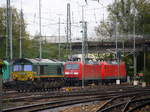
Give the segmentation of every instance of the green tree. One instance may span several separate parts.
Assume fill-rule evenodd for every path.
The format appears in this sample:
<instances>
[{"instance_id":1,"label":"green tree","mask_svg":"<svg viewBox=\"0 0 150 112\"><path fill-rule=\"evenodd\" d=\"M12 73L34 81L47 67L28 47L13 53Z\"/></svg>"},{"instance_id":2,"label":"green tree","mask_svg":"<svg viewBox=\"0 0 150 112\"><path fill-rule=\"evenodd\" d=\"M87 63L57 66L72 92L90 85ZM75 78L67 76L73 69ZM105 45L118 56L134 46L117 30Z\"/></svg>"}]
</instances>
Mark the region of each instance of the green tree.
<instances>
[{"instance_id":1,"label":"green tree","mask_svg":"<svg viewBox=\"0 0 150 112\"><path fill-rule=\"evenodd\" d=\"M59 59L58 50L58 44L54 44L54 43L47 42L47 40L42 40L42 58L58 59ZM31 51L32 55L31 55L32 57L33 58L39 58L39 44L40 38L38 34L37 33L31 41L32 45L31 48L32 46L32 53ZM66 60L67 58L66 54L67 55L66 51L65 53L65 49L64 45L61 44L61 49L60 47L61 55L61 60Z\"/></svg>"},{"instance_id":2,"label":"green tree","mask_svg":"<svg viewBox=\"0 0 150 112\"><path fill-rule=\"evenodd\" d=\"M19 58L19 37L20 33L19 35L20 29L20 21L22 21L22 41L23 45L22 43L22 48L24 49L28 48L28 45L25 44L29 44L29 35L26 30L26 26L24 18L21 18L19 14L19 13L16 8L12 8L12 35L13 51L13 58ZM1 38L0 38L2 41L1 40L0 54L0 58L2 58L6 57L6 44L7 40L6 27L7 29L6 20L7 20L6 15L6 8L2 7L4 8L0 8L0 23L1 27L0 32Z\"/></svg>"},{"instance_id":3,"label":"green tree","mask_svg":"<svg viewBox=\"0 0 150 112\"><path fill-rule=\"evenodd\" d=\"M150 71L146 70L144 76L144 81L150 83Z\"/></svg>"},{"instance_id":4,"label":"green tree","mask_svg":"<svg viewBox=\"0 0 150 112\"><path fill-rule=\"evenodd\" d=\"M112 37L113 33L113 28L114 30L113 24L109 23L111 22L109 21L105 22L101 22L99 26L95 27L96 35L99 36L101 35L105 37Z\"/></svg>"},{"instance_id":5,"label":"green tree","mask_svg":"<svg viewBox=\"0 0 150 112\"><path fill-rule=\"evenodd\" d=\"M0 8L0 27L1 25L0 32L0 58L4 57L6 52L5 53L6 49L5 50L6 47L6 23L5 19L6 19L5 15L6 9L4 8Z\"/></svg>"},{"instance_id":6,"label":"green tree","mask_svg":"<svg viewBox=\"0 0 150 112\"><path fill-rule=\"evenodd\" d=\"M113 34L114 30L113 31L115 25L116 19L118 24L118 29L120 33L127 33L127 32L131 34L133 33L133 24L134 18L135 16L135 20L136 34L150 34L150 12L150 4L149 0L121 0L116 3L116 4L114 3L108 6L108 11L109 13L108 20L104 22L101 22L99 26L97 27L96 28L96 33L98 34L102 34L103 36L103 32L105 34ZM107 23L109 22L110 24Z\"/></svg>"},{"instance_id":7,"label":"green tree","mask_svg":"<svg viewBox=\"0 0 150 112\"><path fill-rule=\"evenodd\" d=\"M135 32L136 34L145 36L150 35L150 1L148 0L115 0L118 2L116 3L111 4L108 6L108 10L109 14L108 19L100 23L95 29L97 35L102 35L107 36L105 35L110 34L110 37L112 36L111 34L115 34L115 29L116 19L117 21L119 34L133 34L134 19L135 21ZM126 61L127 65L127 74L133 75L133 68L131 68L131 65L133 65L133 55L131 55L123 59ZM139 71L139 70L143 70L143 54L137 56L140 61L138 60L138 65L139 63L141 64L136 66L138 66L138 73ZM146 62L146 68L149 69L150 67L150 60L149 55L150 55L147 51Z\"/></svg>"}]
</instances>

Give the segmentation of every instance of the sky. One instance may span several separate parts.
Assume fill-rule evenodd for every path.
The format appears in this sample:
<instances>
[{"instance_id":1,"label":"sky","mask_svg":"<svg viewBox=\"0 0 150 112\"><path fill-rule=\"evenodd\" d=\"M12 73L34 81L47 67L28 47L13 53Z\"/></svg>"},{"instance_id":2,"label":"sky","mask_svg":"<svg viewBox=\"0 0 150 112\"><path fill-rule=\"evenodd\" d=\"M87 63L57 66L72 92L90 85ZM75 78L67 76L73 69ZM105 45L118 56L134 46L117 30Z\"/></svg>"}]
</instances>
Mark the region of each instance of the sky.
<instances>
[{"instance_id":1,"label":"sky","mask_svg":"<svg viewBox=\"0 0 150 112\"><path fill-rule=\"evenodd\" d=\"M66 35L65 31L66 27L67 15L67 3L70 3L70 7L72 27L72 37L74 38L81 37L81 33L79 32L83 29L82 28L80 21L82 20L82 5L84 8L84 20L87 21L88 28L88 37L92 37L96 36L94 29L100 22L101 21L107 19L108 11L107 13L106 7L107 5L112 3L114 0L98 0L101 2L99 3L94 0L86 0L88 1L87 5L84 0L41 0L41 20L42 28L41 26L43 36L50 36L54 35L57 36L58 34L58 18L60 17L61 24L60 27L60 35ZM39 0L9 0L11 1L11 5L16 8L17 8L19 12L22 6L25 20L27 24L27 31L31 34L29 35L34 35L39 33ZM5 6L6 4L6 0L0 0L0 6Z\"/></svg>"}]
</instances>

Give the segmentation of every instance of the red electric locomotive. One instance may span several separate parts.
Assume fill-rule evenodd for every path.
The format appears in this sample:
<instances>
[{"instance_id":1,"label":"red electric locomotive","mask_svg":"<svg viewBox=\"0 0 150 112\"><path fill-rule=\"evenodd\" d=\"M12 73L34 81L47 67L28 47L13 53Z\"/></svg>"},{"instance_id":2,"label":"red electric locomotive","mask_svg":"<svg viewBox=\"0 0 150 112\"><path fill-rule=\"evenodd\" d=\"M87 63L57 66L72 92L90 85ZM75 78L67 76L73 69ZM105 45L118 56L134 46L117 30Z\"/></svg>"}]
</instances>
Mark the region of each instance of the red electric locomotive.
<instances>
[{"instance_id":1,"label":"red electric locomotive","mask_svg":"<svg viewBox=\"0 0 150 112\"><path fill-rule=\"evenodd\" d=\"M85 84L88 84L93 83L98 84L100 82L104 83L109 82L115 82L118 78L123 81L124 80L126 80L126 71L125 64L124 62L120 62L119 66L117 63L109 62L111 63L106 62L94 63L87 63L83 65L82 62L77 62L77 61L75 62L66 62L64 66L64 76L66 80L66 84L69 85L76 85L81 84L82 77L83 79L84 77ZM83 73L83 76L82 75Z\"/></svg>"},{"instance_id":2,"label":"red electric locomotive","mask_svg":"<svg viewBox=\"0 0 150 112\"><path fill-rule=\"evenodd\" d=\"M120 62L118 65L116 62L102 62L101 64L100 62L101 68L101 73L102 81L105 82L114 82L118 79L122 80L120 81L125 81L126 79L126 67L124 62Z\"/></svg>"}]
</instances>

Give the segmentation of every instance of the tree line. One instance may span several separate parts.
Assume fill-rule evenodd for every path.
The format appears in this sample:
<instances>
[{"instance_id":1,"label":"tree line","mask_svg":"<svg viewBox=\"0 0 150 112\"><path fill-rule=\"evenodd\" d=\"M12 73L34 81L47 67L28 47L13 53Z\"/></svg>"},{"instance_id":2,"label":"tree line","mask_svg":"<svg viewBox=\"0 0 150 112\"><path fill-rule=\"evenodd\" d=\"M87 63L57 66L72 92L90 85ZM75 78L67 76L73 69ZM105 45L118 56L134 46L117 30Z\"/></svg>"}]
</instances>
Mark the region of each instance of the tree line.
<instances>
[{"instance_id":1,"label":"tree line","mask_svg":"<svg viewBox=\"0 0 150 112\"><path fill-rule=\"evenodd\" d=\"M39 34L35 35L33 39L31 39L29 34L26 29L27 27L27 25L25 21L24 17L21 17L17 9L15 8L11 8L12 10L12 39L13 59L19 58L19 50L20 32L20 28L21 26L21 30L22 52L22 57L25 58L39 58ZM0 10L0 45L0 59L6 58L10 57L7 54L8 50L7 49L8 45L7 47L8 42L7 23L6 9L5 7L1 7ZM42 58L49 58L58 59L58 45L49 43L45 40L43 38L42 43ZM65 49L65 45L62 45L61 48L61 59L66 59L67 57L67 50ZM20 23L21 20L21 25Z\"/></svg>"},{"instance_id":2,"label":"tree line","mask_svg":"<svg viewBox=\"0 0 150 112\"><path fill-rule=\"evenodd\" d=\"M117 31L120 35L124 35L125 40L129 39L128 38L127 35L129 34L133 34L134 30L133 26L134 28L135 26L135 33L136 35L140 35L146 38L150 39L150 1L148 0L117 0L115 1L107 7L107 10L109 14L107 20L104 20L100 22L100 23L95 29L97 36L101 36L113 38L116 33L116 23L117 25ZM144 68L144 51L146 54L146 74L148 74L150 75L150 52L146 51L144 47L146 45L142 45L143 47L143 51L137 53L137 73L143 72ZM133 74L133 54L123 58L122 59L126 61L127 70L127 74L132 76ZM117 37L118 39L122 37ZM126 52L125 55L128 55ZM149 77L150 80L150 76Z\"/></svg>"}]
</instances>

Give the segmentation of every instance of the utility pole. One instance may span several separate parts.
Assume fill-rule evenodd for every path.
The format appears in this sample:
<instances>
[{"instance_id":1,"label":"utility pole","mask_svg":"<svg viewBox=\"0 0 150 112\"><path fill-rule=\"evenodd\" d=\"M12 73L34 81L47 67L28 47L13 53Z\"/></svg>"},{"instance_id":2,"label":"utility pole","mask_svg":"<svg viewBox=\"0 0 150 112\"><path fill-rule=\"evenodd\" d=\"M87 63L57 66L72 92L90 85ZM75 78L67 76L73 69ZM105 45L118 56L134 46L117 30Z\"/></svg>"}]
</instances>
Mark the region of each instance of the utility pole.
<instances>
[{"instance_id":1,"label":"utility pole","mask_svg":"<svg viewBox=\"0 0 150 112\"><path fill-rule=\"evenodd\" d=\"M84 39L85 35L84 37L85 33L85 30L84 25L85 27L84 20L84 6L82 6L82 88L84 88L84 71L85 57L85 39L84 41L85 37Z\"/></svg>"},{"instance_id":2,"label":"utility pole","mask_svg":"<svg viewBox=\"0 0 150 112\"><path fill-rule=\"evenodd\" d=\"M88 58L88 45L87 32L87 22L85 20L84 25L84 48L85 54L85 58Z\"/></svg>"},{"instance_id":3,"label":"utility pole","mask_svg":"<svg viewBox=\"0 0 150 112\"><path fill-rule=\"evenodd\" d=\"M8 54L9 60L12 60L13 56L12 43L12 9L10 5L10 0L7 0L7 31L8 35L7 33L8 41L8 45L7 43L8 50L8 52L9 56Z\"/></svg>"},{"instance_id":4,"label":"utility pole","mask_svg":"<svg viewBox=\"0 0 150 112\"><path fill-rule=\"evenodd\" d=\"M42 42L41 29L41 0L39 0L39 34L40 40L39 38L40 46L40 50L39 48L40 55L40 59L42 59Z\"/></svg>"},{"instance_id":5,"label":"utility pole","mask_svg":"<svg viewBox=\"0 0 150 112\"><path fill-rule=\"evenodd\" d=\"M60 18L59 16L58 23L58 32L59 42L58 47L58 51L59 61L61 57L60 54L61 56L60 52L60 48L61 44L60 41Z\"/></svg>"},{"instance_id":6,"label":"utility pole","mask_svg":"<svg viewBox=\"0 0 150 112\"><path fill-rule=\"evenodd\" d=\"M135 16L134 14L133 27L133 35L134 41L133 45L134 55L134 80L136 80L136 76L137 72L136 68L137 68L136 55L137 55L136 52L135 37ZM135 13L135 8L134 11Z\"/></svg>"},{"instance_id":7,"label":"utility pole","mask_svg":"<svg viewBox=\"0 0 150 112\"><path fill-rule=\"evenodd\" d=\"M123 38L122 44L123 52L123 56L125 56L125 47L124 43L125 45L125 40Z\"/></svg>"},{"instance_id":8,"label":"utility pole","mask_svg":"<svg viewBox=\"0 0 150 112\"><path fill-rule=\"evenodd\" d=\"M85 73L84 75L85 67L84 66L86 62L85 63L86 60L84 59L88 58L88 45L87 32L87 23L88 22L84 21L84 10L82 5L82 88L84 88L84 77Z\"/></svg>"},{"instance_id":9,"label":"utility pole","mask_svg":"<svg viewBox=\"0 0 150 112\"><path fill-rule=\"evenodd\" d=\"M144 45L144 61L143 59L144 63L144 76L146 72L146 55L147 47L145 43Z\"/></svg>"},{"instance_id":10,"label":"utility pole","mask_svg":"<svg viewBox=\"0 0 150 112\"><path fill-rule=\"evenodd\" d=\"M69 48L69 50L70 58L72 55L72 49L71 36L71 20L70 7L70 3L67 3L67 48Z\"/></svg>"},{"instance_id":11,"label":"utility pole","mask_svg":"<svg viewBox=\"0 0 150 112\"><path fill-rule=\"evenodd\" d=\"M19 43L20 41L19 47L20 49L19 58L22 58L22 21L23 17L22 6L22 0L21 0L21 4L20 17L20 39Z\"/></svg>"},{"instance_id":12,"label":"utility pole","mask_svg":"<svg viewBox=\"0 0 150 112\"><path fill-rule=\"evenodd\" d=\"M120 53L118 50L118 35L119 37L118 30L118 25L117 20L117 16L116 14L115 23L115 34L116 48L116 58L118 62L118 75L117 73L118 79L116 80L116 84L120 84L120 77L119 79L120 75L120 61L119 57ZM117 10L117 0L115 0L115 5Z\"/></svg>"},{"instance_id":13,"label":"utility pole","mask_svg":"<svg viewBox=\"0 0 150 112\"><path fill-rule=\"evenodd\" d=\"M6 58L8 58L8 8L7 7L9 6L6 5L6 10L5 15L6 13L5 17L6 23L6 53L5 51L6 55ZM7 0L6 3L7 4Z\"/></svg>"},{"instance_id":14,"label":"utility pole","mask_svg":"<svg viewBox=\"0 0 150 112\"><path fill-rule=\"evenodd\" d=\"M117 57L118 47L117 43L118 44L117 40L118 42L117 37L118 39L118 27L117 20L117 16L116 14L115 23L115 35L116 47L116 59ZM115 3L117 9L117 0L115 0Z\"/></svg>"}]
</instances>

